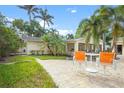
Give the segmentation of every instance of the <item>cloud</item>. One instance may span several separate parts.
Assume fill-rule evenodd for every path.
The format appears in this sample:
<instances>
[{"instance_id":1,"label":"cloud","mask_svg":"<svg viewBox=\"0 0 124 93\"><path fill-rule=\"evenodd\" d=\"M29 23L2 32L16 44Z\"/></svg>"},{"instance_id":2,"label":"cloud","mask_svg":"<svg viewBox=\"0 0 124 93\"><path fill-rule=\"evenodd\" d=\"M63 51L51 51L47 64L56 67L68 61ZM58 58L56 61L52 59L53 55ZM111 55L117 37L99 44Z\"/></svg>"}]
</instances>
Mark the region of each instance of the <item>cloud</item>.
<instances>
[{"instance_id":1,"label":"cloud","mask_svg":"<svg viewBox=\"0 0 124 93\"><path fill-rule=\"evenodd\" d=\"M45 22L45 28L49 29L50 28L57 28L58 26L59 25L54 25L56 24L48 26ZM42 28L44 25L44 21L39 21L39 23L41 26Z\"/></svg>"},{"instance_id":2,"label":"cloud","mask_svg":"<svg viewBox=\"0 0 124 93\"><path fill-rule=\"evenodd\" d=\"M57 29L59 32L59 34L64 35L66 35L70 33L73 33L73 30L65 29Z\"/></svg>"},{"instance_id":3,"label":"cloud","mask_svg":"<svg viewBox=\"0 0 124 93\"><path fill-rule=\"evenodd\" d=\"M56 24L52 25L51 24L51 28L57 28L59 26Z\"/></svg>"},{"instance_id":4,"label":"cloud","mask_svg":"<svg viewBox=\"0 0 124 93\"><path fill-rule=\"evenodd\" d=\"M88 16L87 19L90 19L91 17L92 16Z\"/></svg>"},{"instance_id":5,"label":"cloud","mask_svg":"<svg viewBox=\"0 0 124 93\"><path fill-rule=\"evenodd\" d=\"M46 28L49 29L50 28L54 28L58 30L60 35L64 35L64 36L71 33L72 35L74 33L73 30L69 29L60 29L58 28L58 24L54 25L50 25L50 26L49 28L47 24L46 23ZM43 21L39 21L40 24L43 28L44 22Z\"/></svg>"},{"instance_id":6,"label":"cloud","mask_svg":"<svg viewBox=\"0 0 124 93\"><path fill-rule=\"evenodd\" d=\"M75 9L71 10L71 13L76 13L77 11L78 10Z\"/></svg>"},{"instance_id":7,"label":"cloud","mask_svg":"<svg viewBox=\"0 0 124 93\"><path fill-rule=\"evenodd\" d=\"M72 8L67 8L66 11L72 13L76 13L78 11L76 9Z\"/></svg>"},{"instance_id":8,"label":"cloud","mask_svg":"<svg viewBox=\"0 0 124 93\"><path fill-rule=\"evenodd\" d=\"M44 21L39 21L39 23L41 26L42 28L44 25ZM45 22L45 28L48 28L48 26Z\"/></svg>"},{"instance_id":9,"label":"cloud","mask_svg":"<svg viewBox=\"0 0 124 93\"><path fill-rule=\"evenodd\" d=\"M6 17L8 21L12 22L13 20L14 22L14 18Z\"/></svg>"}]
</instances>

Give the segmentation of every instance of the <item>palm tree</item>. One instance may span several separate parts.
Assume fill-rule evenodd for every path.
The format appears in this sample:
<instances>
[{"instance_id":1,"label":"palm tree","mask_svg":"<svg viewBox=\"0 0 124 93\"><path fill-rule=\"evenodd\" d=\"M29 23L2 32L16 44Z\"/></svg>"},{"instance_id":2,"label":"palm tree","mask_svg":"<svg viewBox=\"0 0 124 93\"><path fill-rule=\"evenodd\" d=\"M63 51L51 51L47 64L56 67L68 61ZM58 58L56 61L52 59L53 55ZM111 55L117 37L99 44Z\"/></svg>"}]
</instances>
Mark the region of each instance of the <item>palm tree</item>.
<instances>
[{"instance_id":1,"label":"palm tree","mask_svg":"<svg viewBox=\"0 0 124 93\"><path fill-rule=\"evenodd\" d=\"M51 23L53 26L53 22L52 22L54 18L54 17L48 14L48 10L47 9L43 10L44 9L39 9L39 15L35 16L35 18L41 18L39 19L43 20L43 26L44 30L46 27L46 23L49 27Z\"/></svg>"},{"instance_id":2,"label":"palm tree","mask_svg":"<svg viewBox=\"0 0 124 93\"><path fill-rule=\"evenodd\" d=\"M32 13L34 15L36 12L37 14L38 8L35 7L35 5L19 5L18 7L22 9L26 10L29 17L30 25L31 23L32 17Z\"/></svg>"},{"instance_id":3,"label":"palm tree","mask_svg":"<svg viewBox=\"0 0 124 93\"><path fill-rule=\"evenodd\" d=\"M124 20L124 14L123 16L124 9L123 11L124 6L119 7L119 10L118 8L117 10L118 7L114 8L116 7L105 6L101 6L99 9L94 12L93 16L91 16L91 18L83 20L79 25L78 30L77 28L77 32L76 35L78 32L82 36L86 37L86 43L87 45L91 37L92 39L93 37L94 45L95 43L97 47L99 43L98 43L101 38L102 38L103 42L103 51L105 51L105 44L107 38L108 40L108 36L106 39L106 34L109 35L106 33L111 33L112 38L113 40L113 44L112 49L116 51L116 42L117 38L124 35L124 26L123 28ZM110 41L110 38L109 39Z\"/></svg>"},{"instance_id":4,"label":"palm tree","mask_svg":"<svg viewBox=\"0 0 124 93\"><path fill-rule=\"evenodd\" d=\"M105 51L106 37L106 33L107 33L110 26L111 20L110 22L110 18L112 14L111 8L106 6L102 6L94 12L94 16L97 16L100 20L102 25L100 25L100 31L102 35L101 38L102 36L103 44L103 51Z\"/></svg>"},{"instance_id":5,"label":"palm tree","mask_svg":"<svg viewBox=\"0 0 124 93\"><path fill-rule=\"evenodd\" d=\"M124 5L120 5L116 7L115 10L118 14L119 15L120 15L124 16Z\"/></svg>"},{"instance_id":6,"label":"palm tree","mask_svg":"<svg viewBox=\"0 0 124 93\"><path fill-rule=\"evenodd\" d=\"M101 6L100 9L97 10L94 14L99 17L102 23L101 28L103 43L103 52L105 49L105 43L104 43L106 39L105 38L105 33L110 30L110 31L112 35L113 42L112 51L113 49L116 53L116 44L117 38L123 34L124 33L124 29L122 25L124 22L124 17L118 13L116 8L111 7L107 6ZM120 12L120 7L119 10Z\"/></svg>"},{"instance_id":7,"label":"palm tree","mask_svg":"<svg viewBox=\"0 0 124 93\"><path fill-rule=\"evenodd\" d=\"M124 18L118 15L114 12L111 26L112 26L112 30L113 44L112 49L116 52L117 51L116 48L116 44L117 38L121 36L123 33L124 35L124 26L123 28L122 23L124 23Z\"/></svg>"},{"instance_id":8,"label":"palm tree","mask_svg":"<svg viewBox=\"0 0 124 93\"><path fill-rule=\"evenodd\" d=\"M113 8L109 7L109 12L107 13L111 13L111 18L110 16L111 21L110 28L111 26L112 40L113 44L112 49L114 52L117 52L116 44L118 37L120 37L123 33L124 35L124 26L123 28L124 20L124 16L118 13L117 9L118 7L117 8Z\"/></svg>"},{"instance_id":9,"label":"palm tree","mask_svg":"<svg viewBox=\"0 0 124 93\"><path fill-rule=\"evenodd\" d=\"M100 22L102 21L98 20L100 19L94 16L90 16L92 17L90 19L86 19L81 22L79 26L79 27L81 30L81 36L85 37L85 40L87 49L88 49L89 43L90 40L93 39L94 43L95 46L98 47L99 47L100 38L100 34L99 29L101 25L100 26L101 23Z\"/></svg>"},{"instance_id":10,"label":"palm tree","mask_svg":"<svg viewBox=\"0 0 124 93\"><path fill-rule=\"evenodd\" d=\"M50 29L43 37L42 35L42 39L44 44L42 44L46 46L44 47L47 47L49 51L52 55L61 55L65 53L65 43L64 38L60 35L56 29Z\"/></svg>"},{"instance_id":11,"label":"palm tree","mask_svg":"<svg viewBox=\"0 0 124 93\"><path fill-rule=\"evenodd\" d=\"M80 34L86 37L86 44L88 44L89 40L92 38L96 47L99 47L99 42L101 38L103 41L103 51L105 51L105 50L106 35L105 34L107 33L109 28L110 28L110 22L111 22L109 18L111 17L112 13L111 9L108 8L110 7L102 6L100 8L96 10L92 16L88 19L83 20L80 24L77 30Z\"/></svg>"}]
</instances>

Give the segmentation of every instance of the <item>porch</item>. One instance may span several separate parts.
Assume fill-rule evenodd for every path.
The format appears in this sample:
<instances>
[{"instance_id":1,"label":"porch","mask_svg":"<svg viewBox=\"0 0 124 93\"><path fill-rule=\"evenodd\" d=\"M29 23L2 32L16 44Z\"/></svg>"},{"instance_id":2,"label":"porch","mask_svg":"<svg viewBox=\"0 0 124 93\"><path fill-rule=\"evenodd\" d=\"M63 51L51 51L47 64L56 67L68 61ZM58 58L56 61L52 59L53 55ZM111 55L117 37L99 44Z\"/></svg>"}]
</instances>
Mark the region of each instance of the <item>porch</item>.
<instances>
[{"instance_id":1,"label":"porch","mask_svg":"<svg viewBox=\"0 0 124 93\"><path fill-rule=\"evenodd\" d=\"M72 56L74 51L80 51L93 52L98 52L95 50L98 50L93 43L93 41L91 40L88 45L85 43L84 39L80 38L81 39L75 39L67 40L66 45L66 53L68 56ZM103 50L102 49L102 42L100 42L99 47L99 51Z\"/></svg>"}]
</instances>

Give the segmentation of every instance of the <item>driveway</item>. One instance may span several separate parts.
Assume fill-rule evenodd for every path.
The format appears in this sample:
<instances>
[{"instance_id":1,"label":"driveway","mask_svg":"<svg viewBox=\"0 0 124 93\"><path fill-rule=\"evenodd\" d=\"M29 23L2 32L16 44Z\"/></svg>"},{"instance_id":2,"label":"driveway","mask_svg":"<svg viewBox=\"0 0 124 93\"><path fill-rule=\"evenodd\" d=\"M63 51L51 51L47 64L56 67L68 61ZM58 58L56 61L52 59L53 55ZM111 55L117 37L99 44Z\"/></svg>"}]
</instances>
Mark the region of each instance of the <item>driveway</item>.
<instances>
[{"instance_id":1,"label":"driveway","mask_svg":"<svg viewBox=\"0 0 124 93\"><path fill-rule=\"evenodd\" d=\"M122 56L119 63L118 61L117 68L116 70L113 70L111 66L108 66L106 70L106 73L107 71L108 75L101 74L103 73L103 68L101 65L99 68L99 72L97 73L91 73L84 70L86 69L83 69L85 65L83 64L81 68L79 70L79 65L77 64L73 65L72 62L72 60L44 60L36 59L38 63L40 63L44 68L51 76L58 87L63 88L100 88L98 87L103 88L111 88L120 87L118 88L124 87L124 58L123 60L124 56L123 58Z\"/></svg>"}]
</instances>

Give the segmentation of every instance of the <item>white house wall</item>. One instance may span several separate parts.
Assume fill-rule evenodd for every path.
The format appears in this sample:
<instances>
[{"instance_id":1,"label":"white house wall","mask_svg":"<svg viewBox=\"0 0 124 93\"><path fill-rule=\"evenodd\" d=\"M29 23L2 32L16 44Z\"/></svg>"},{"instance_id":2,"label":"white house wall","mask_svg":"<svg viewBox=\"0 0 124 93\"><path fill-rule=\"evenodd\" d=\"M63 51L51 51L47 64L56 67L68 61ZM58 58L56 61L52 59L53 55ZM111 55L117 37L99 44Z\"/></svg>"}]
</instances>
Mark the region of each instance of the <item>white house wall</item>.
<instances>
[{"instance_id":1,"label":"white house wall","mask_svg":"<svg viewBox=\"0 0 124 93\"><path fill-rule=\"evenodd\" d=\"M19 48L18 52L22 54L25 54L24 50L26 50L26 47L22 47L24 48Z\"/></svg>"},{"instance_id":2,"label":"white house wall","mask_svg":"<svg viewBox=\"0 0 124 93\"><path fill-rule=\"evenodd\" d=\"M42 43L40 42L38 42L34 41L36 42L31 41L27 42L26 46L27 44L26 49L27 54L31 54L29 53L33 50L41 50Z\"/></svg>"},{"instance_id":3,"label":"white house wall","mask_svg":"<svg viewBox=\"0 0 124 93\"><path fill-rule=\"evenodd\" d=\"M21 48L17 51L22 54L31 54L31 51L34 50L41 50L42 46L44 47L44 51L43 54L49 54L49 51L47 47L45 46L44 45L42 42L34 41L26 41L26 46L22 48ZM25 49L25 53L24 51Z\"/></svg>"}]
</instances>

